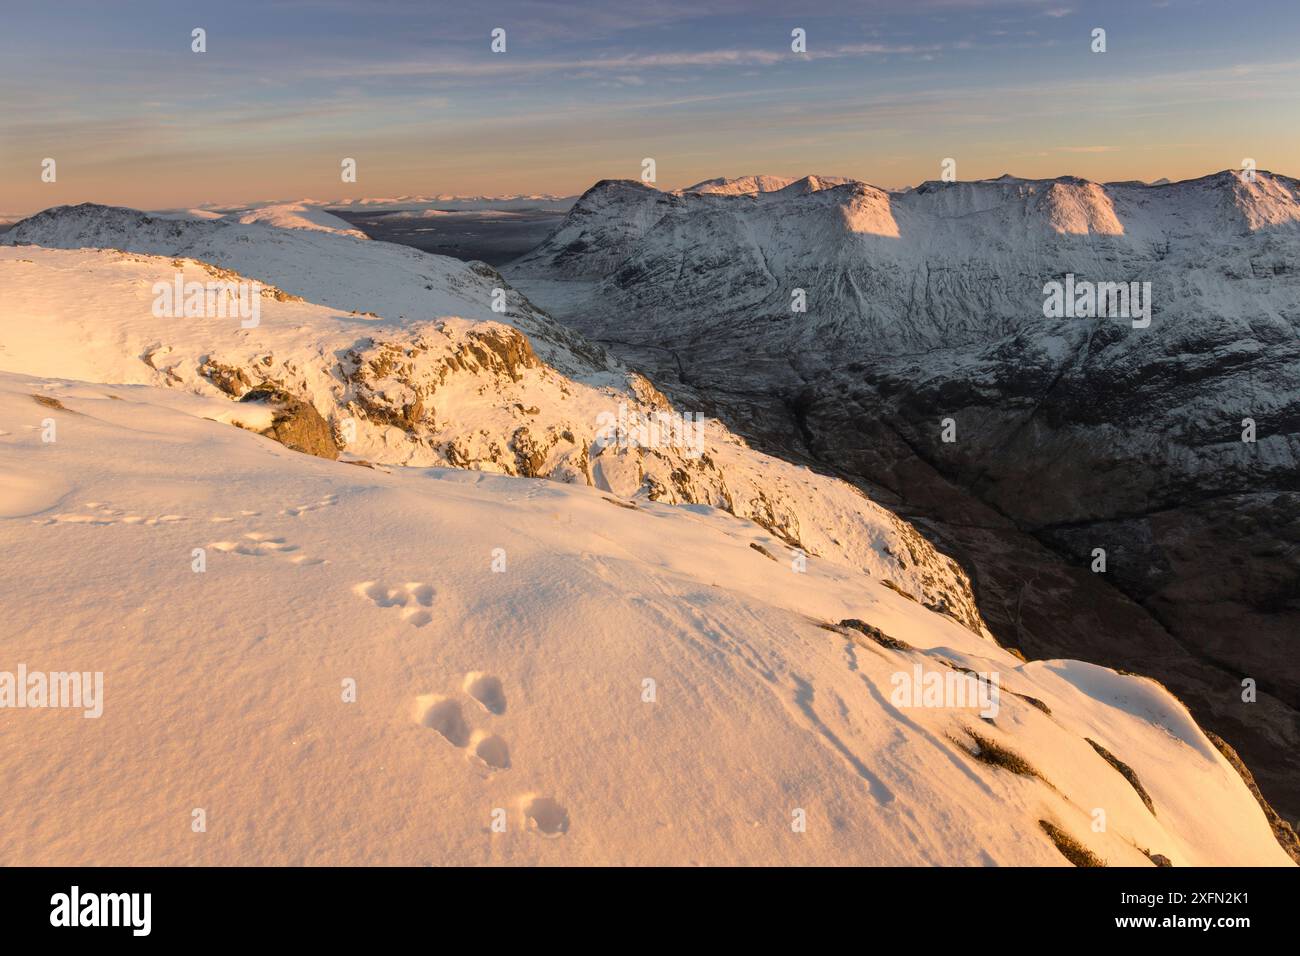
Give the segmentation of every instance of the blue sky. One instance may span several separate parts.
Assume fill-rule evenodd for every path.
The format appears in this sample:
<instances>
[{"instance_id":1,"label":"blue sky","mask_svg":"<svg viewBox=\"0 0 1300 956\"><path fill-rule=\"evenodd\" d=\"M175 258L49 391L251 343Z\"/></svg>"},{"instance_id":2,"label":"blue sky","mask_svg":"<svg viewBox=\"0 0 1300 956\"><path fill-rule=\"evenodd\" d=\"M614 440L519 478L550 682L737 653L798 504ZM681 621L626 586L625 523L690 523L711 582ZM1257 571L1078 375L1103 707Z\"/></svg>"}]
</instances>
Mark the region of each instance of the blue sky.
<instances>
[{"instance_id":1,"label":"blue sky","mask_svg":"<svg viewBox=\"0 0 1300 956\"><path fill-rule=\"evenodd\" d=\"M807 3L608 0L598 3L446 3L369 0L64 2L10 4L0 40L0 213L24 213L60 202L90 200L154 207L278 198L582 191L598 178L636 178L643 156L656 158L660 186L675 187L714 176L754 173L850 175L888 187L937 178L942 158L956 158L958 177L1079 175L1100 180L1195 176L1256 159L1259 167L1300 176L1300 2L1199 0L897 0ZM340 183L341 158L358 160L357 184ZM790 32L798 26L807 32L808 54L791 53ZM58 182L41 183L40 163L47 156L58 161ZM190 52L194 27L207 29L207 53ZM1091 30L1106 29L1107 53L1090 52ZM490 31L505 28L507 52L491 53Z\"/></svg>"}]
</instances>

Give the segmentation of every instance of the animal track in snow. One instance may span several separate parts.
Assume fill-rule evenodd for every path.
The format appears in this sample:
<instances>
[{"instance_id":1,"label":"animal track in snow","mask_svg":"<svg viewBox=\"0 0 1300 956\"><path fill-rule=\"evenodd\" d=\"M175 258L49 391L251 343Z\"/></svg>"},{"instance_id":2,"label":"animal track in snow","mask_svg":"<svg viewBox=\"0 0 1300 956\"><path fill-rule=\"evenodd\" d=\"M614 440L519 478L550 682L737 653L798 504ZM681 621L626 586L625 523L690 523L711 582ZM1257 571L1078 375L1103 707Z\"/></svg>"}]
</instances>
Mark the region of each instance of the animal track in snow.
<instances>
[{"instance_id":1,"label":"animal track in snow","mask_svg":"<svg viewBox=\"0 0 1300 956\"><path fill-rule=\"evenodd\" d=\"M284 538L275 536L264 532L249 532L244 534L242 540L214 542L210 547L222 552L256 556L261 556L291 552L298 550L298 546L286 542Z\"/></svg>"},{"instance_id":2,"label":"animal track in snow","mask_svg":"<svg viewBox=\"0 0 1300 956\"><path fill-rule=\"evenodd\" d=\"M82 511L68 512L34 518L32 523L51 525L79 524L96 526L123 525L135 525L153 527L191 520L185 516L174 514L142 515L115 508L103 502L89 501L82 504ZM234 540L224 540L211 543L207 547L218 552L254 556L281 555L294 564L301 567L324 564L327 560L300 554L298 546L268 532L251 531ZM206 518L209 523L228 524L239 519L217 515ZM239 512L240 517L258 516L260 512L244 510ZM430 616L420 624L432 620Z\"/></svg>"},{"instance_id":3,"label":"animal track in snow","mask_svg":"<svg viewBox=\"0 0 1300 956\"><path fill-rule=\"evenodd\" d=\"M433 618L428 608L432 607L435 591L431 585L419 582L408 582L399 586L389 586L377 581L368 581L357 584L354 588L355 593L369 600L377 607L383 608L396 607L402 608L402 618L416 627L422 627L430 623Z\"/></svg>"},{"instance_id":4,"label":"animal track in snow","mask_svg":"<svg viewBox=\"0 0 1300 956\"><path fill-rule=\"evenodd\" d=\"M463 716L460 704L453 699L432 695L425 695L417 698L416 703L417 718L421 725L434 730L455 747L462 748L468 744L470 737L469 728Z\"/></svg>"},{"instance_id":5,"label":"animal track in snow","mask_svg":"<svg viewBox=\"0 0 1300 956\"><path fill-rule=\"evenodd\" d=\"M465 749L467 758L493 773L510 769L511 765L510 749L506 740L501 736L483 728L471 731L460 702L452 697L430 694L416 697L414 710L416 723L434 730L444 739L459 749ZM505 696L500 679L480 672L469 672L462 681L462 689L490 714L502 714L505 709ZM386 590L379 596L384 600L390 600L390 592ZM551 823L551 817L547 816L545 822Z\"/></svg>"},{"instance_id":6,"label":"animal track in snow","mask_svg":"<svg viewBox=\"0 0 1300 956\"><path fill-rule=\"evenodd\" d=\"M505 695L500 678L480 672L471 672L464 677L463 690L474 699L487 711L495 715L505 714L506 706Z\"/></svg>"},{"instance_id":7,"label":"animal track in snow","mask_svg":"<svg viewBox=\"0 0 1300 956\"><path fill-rule=\"evenodd\" d=\"M86 524L100 526L119 524L154 526L188 520L183 516L171 514L148 516L140 515L113 508L102 502L85 502L82 507L87 510L81 513L67 512L33 519L33 523L46 525L61 524Z\"/></svg>"},{"instance_id":8,"label":"animal track in snow","mask_svg":"<svg viewBox=\"0 0 1300 956\"><path fill-rule=\"evenodd\" d=\"M473 755L492 770L504 770L510 768L510 761L508 745L504 739L497 735L491 735L484 731L476 731L471 738L470 742Z\"/></svg>"},{"instance_id":9,"label":"animal track in snow","mask_svg":"<svg viewBox=\"0 0 1300 956\"><path fill-rule=\"evenodd\" d=\"M284 538L265 532L255 531L245 533L240 540L229 540L214 542L209 546L218 552L260 557L275 555L285 556L289 562L299 566L311 566L325 563L324 559L315 558L293 553L299 551L299 546L287 542Z\"/></svg>"},{"instance_id":10,"label":"animal track in snow","mask_svg":"<svg viewBox=\"0 0 1300 956\"><path fill-rule=\"evenodd\" d=\"M211 516L208 520L213 523L230 523L239 519L235 517L223 516ZM261 513L257 511L247 510L240 510L237 515L244 518L251 517L258 517Z\"/></svg>"},{"instance_id":11,"label":"animal track in snow","mask_svg":"<svg viewBox=\"0 0 1300 956\"><path fill-rule=\"evenodd\" d=\"M306 504L296 505L281 511L279 514L296 517L314 511L337 504L337 495L332 494L324 497L315 502Z\"/></svg>"},{"instance_id":12,"label":"animal track in snow","mask_svg":"<svg viewBox=\"0 0 1300 956\"><path fill-rule=\"evenodd\" d=\"M526 827L535 830L544 837L553 838L561 836L569 829L569 819L567 810L552 797L531 795L523 797L522 803Z\"/></svg>"}]
</instances>

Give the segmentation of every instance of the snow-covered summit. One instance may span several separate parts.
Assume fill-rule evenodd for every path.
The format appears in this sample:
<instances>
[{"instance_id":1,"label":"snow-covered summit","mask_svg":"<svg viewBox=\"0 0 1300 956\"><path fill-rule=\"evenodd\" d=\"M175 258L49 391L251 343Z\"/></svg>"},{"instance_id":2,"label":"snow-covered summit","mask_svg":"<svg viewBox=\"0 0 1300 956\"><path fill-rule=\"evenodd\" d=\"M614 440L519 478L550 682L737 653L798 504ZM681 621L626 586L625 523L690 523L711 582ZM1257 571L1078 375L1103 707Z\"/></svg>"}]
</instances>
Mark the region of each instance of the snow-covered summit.
<instances>
[{"instance_id":1,"label":"snow-covered summit","mask_svg":"<svg viewBox=\"0 0 1300 956\"><path fill-rule=\"evenodd\" d=\"M266 206L238 215L237 221L243 224L266 224L281 228L315 230L361 239L368 239L364 232L353 228L344 220L327 212L318 206L301 203L287 203Z\"/></svg>"}]
</instances>

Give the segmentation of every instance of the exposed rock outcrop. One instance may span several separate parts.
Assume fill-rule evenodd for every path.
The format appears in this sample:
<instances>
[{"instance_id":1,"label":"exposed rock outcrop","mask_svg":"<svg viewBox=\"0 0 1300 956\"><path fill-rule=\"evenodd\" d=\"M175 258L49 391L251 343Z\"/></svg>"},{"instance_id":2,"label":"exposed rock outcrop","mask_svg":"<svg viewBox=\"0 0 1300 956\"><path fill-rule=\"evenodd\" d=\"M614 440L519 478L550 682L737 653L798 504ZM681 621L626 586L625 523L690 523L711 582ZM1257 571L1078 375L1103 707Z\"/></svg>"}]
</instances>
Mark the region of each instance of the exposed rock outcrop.
<instances>
[{"instance_id":1,"label":"exposed rock outcrop","mask_svg":"<svg viewBox=\"0 0 1300 956\"><path fill-rule=\"evenodd\" d=\"M241 397L240 402L262 404L271 409L273 418L271 426L261 433L296 451L336 461L339 454L330 426L312 405L297 398L280 389L269 387L259 387L248 392Z\"/></svg>"}]
</instances>

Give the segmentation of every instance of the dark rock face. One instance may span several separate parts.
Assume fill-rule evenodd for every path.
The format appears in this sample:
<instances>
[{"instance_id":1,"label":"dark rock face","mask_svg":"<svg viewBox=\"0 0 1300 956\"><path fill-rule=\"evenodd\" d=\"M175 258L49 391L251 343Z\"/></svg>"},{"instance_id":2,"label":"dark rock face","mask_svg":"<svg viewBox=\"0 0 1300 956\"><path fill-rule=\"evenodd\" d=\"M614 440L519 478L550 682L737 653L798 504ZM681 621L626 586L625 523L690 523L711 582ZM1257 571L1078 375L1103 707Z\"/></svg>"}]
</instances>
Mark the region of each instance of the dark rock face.
<instances>
[{"instance_id":1,"label":"dark rock face","mask_svg":"<svg viewBox=\"0 0 1300 956\"><path fill-rule=\"evenodd\" d=\"M313 406L279 389L261 387L248 392L239 400L246 403L253 402L270 406L274 410L273 425L261 433L296 451L336 461L340 453L330 426Z\"/></svg>"},{"instance_id":2,"label":"dark rock face","mask_svg":"<svg viewBox=\"0 0 1300 956\"><path fill-rule=\"evenodd\" d=\"M1164 187L1067 181L931 184L903 196L852 184L801 197L679 197L652 207L639 190L607 188L580 201L571 227L504 271L532 300L548 306L548 279L587 283L587 298L570 291L553 313L648 373L681 407L704 408L766 451L839 475L923 529L970 572L982 614L999 640L1033 657L1075 657L1156 677L1183 699L1201 724L1233 743L1283 817L1300 820L1300 273L1300 182L1266 173L1252 183L1223 174ZM1069 272L1100 280L1151 282L1153 310L1146 328L1118 318L1045 318L1043 285ZM598 246L607 230L622 257L612 269L586 268L577 242ZM789 297L805 289L809 311L792 314ZM1097 548L1105 551L1105 572L1093 570ZM601 229L610 215L623 215L617 228Z\"/></svg>"}]
</instances>

